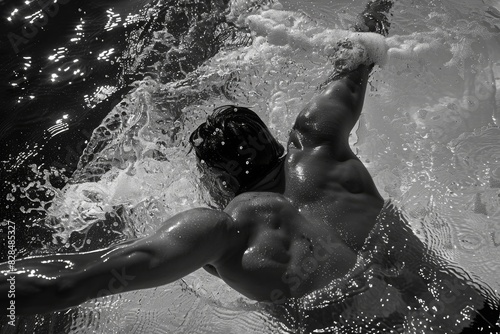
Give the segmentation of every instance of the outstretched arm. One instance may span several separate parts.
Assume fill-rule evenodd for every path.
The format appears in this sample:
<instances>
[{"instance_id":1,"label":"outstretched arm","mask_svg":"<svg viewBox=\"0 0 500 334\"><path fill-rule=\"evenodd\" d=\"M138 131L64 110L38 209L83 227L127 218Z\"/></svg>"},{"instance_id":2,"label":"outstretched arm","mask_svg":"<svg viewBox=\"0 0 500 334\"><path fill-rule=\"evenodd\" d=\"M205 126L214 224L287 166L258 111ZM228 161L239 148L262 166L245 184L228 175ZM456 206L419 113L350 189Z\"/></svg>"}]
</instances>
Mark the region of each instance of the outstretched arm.
<instances>
[{"instance_id":1,"label":"outstretched arm","mask_svg":"<svg viewBox=\"0 0 500 334\"><path fill-rule=\"evenodd\" d=\"M15 306L16 314L28 314L45 313L75 306L87 300L106 295L159 286L172 282L208 264L215 262L228 250L231 230L232 218L223 212L207 209L193 209L170 218L161 229L151 236L126 242L107 249L83 253L33 257L16 261L15 272L8 272L6 264L0 265L0 306L4 312L10 302L7 298L10 285L9 278L15 279Z\"/></svg>"},{"instance_id":2,"label":"outstretched arm","mask_svg":"<svg viewBox=\"0 0 500 334\"><path fill-rule=\"evenodd\" d=\"M337 74L323 89L319 94L315 96L312 100L298 116L290 136L289 144L299 148L324 146L329 147L333 154L340 159L347 158L353 156L348 143L349 133L359 118L363 105L369 73L375 64L363 64L351 71ZM353 29L359 32L373 32L386 36L390 25L387 17L394 1L386 0L373 0L368 3L364 11L360 17L360 21ZM364 41L369 44L378 43L370 40L370 36ZM362 41L365 37L358 37Z\"/></svg>"}]
</instances>

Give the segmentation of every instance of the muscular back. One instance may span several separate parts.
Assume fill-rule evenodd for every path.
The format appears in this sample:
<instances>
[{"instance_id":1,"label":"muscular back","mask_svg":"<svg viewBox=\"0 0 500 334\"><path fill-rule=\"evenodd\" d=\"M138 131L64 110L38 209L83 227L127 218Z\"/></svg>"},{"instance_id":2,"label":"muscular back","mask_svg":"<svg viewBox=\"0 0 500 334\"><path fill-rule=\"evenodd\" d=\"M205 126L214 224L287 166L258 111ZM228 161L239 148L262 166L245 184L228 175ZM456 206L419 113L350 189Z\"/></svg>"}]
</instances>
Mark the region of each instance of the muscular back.
<instances>
[{"instance_id":1,"label":"muscular back","mask_svg":"<svg viewBox=\"0 0 500 334\"><path fill-rule=\"evenodd\" d=\"M245 193L235 198L225 210L233 219L236 231L234 247L228 256L214 264L218 275L234 288L253 299L274 301L282 297L299 296L322 287L334 279L345 275L355 262L356 254L374 224L383 202L367 170L349 148L348 136L361 111L369 68L363 66L340 79L335 81L313 99L299 115L290 136L287 156L284 163L285 187L283 194L272 192Z\"/></svg>"},{"instance_id":2,"label":"muscular back","mask_svg":"<svg viewBox=\"0 0 500 334\"><path fill-rule=\"evenodd\" d=\"M218 275L228 284L246 296L257 300L277 302L286 297L298 297L325 285L335 278L344 276L355 262L356 254L343 243L336 233L328 227L309 220L283 195L269 192L253 192L243 194L234 199L225 210L234 220L233 248L227 255L214 264Z\"/></svg>"},{"instance_id":3,"label":"muscular back","mask_svg":"<svg viewBox=\"0 0 500 334\"><path fill-rule=\"evenodd\" d=\"M383 201L375 187L371 177L365 167L354 155L344 160L340 160L331 155L328 147L322 147L299 149L290 146L289 151L287 183L285 194L301 211L304 216L313 221L324 224L337 233L345 243L355 251L360 250L369 232L375 224L376 218L382 207Z\"/></svg>"},{"instance_id":4,"label":"muscular back","mask_svg":"<svg viewBox=\"0 0 500 334\"><path fill-rule=\"evenodd\" d=\"M286 297L300 297L324 287L337 278L348 277L367 236L374 226L384 203L368 172L348 146L348 136L361 111L368 72L368 68L363 67L334 82L316 97L300 114L291 132L286 159L284 163L285 183L283 192L256 192L243 194L235 198L225 210L232 220L234 242L225 256L213 263L220 277L237 290L253 299L277 303L284 302ZM391 298L401 312L430 312L429 322L438 326L460 330L466 326L479 326L485 314L496 321L499 312L490 310L481 294L463 281L444 269L432 252L426 252L424 246L397 214L393 217L386 211L370 244L378 250L368 264L355 269L373 271L383 269L375 275L363 277L374 281L356 287L360 289L350 296L360 295L359 300L354 297L348 303L355 303L372 298L381 302L380 308ZM438 316L429 307L439 299L447 306ZM458 314L477 320L464 320L460 325L451 315ZM313 309L310 318L312 327L318 327ZM403 318L394 317L394 322L400 326ZM340 310L333 306L332 315ZM424 276L421 268L426 268ZM470 310L479 310L477 314Z\"/></svg>"},{"instance_id":5,"label":"muscular back","mask_svg":"<svg viewBox=\"0 0 500 334\"><path fill-rule=\"evenodd\" d=\"M292 130L288 146L287 174L285 195L311 219L322 221L338 232L346 244L356 250L360 249L368 233L372 228L383 204L383 200L377 190L369 173L352 151L348 142L349 134L361 114L369 71L368 66L360 66L358 69L333 82L322 92L313 99L299 115Z\"/></svg>"}]
</instances>

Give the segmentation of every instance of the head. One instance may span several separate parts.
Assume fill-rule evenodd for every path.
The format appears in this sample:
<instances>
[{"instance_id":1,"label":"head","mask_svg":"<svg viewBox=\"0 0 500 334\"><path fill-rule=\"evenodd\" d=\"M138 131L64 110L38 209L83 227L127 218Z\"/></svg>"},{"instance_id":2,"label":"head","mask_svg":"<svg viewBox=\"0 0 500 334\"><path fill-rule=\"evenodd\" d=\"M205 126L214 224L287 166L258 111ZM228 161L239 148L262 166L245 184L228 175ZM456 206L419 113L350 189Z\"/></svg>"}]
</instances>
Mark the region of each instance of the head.
<instances>
[{"instance_id":1,"label":"head","mask_svg":"<svg viewBox=\"0 0 500 334\"><path fill-rule=\"evenodd\" d=\"M284 148L271 134L268 128L255 112L247 108L227 105L215 109L213 114L192 133L189 140L194 149L203 174L202 180L213 196L233 196L249 190L272 171L277 165L281 163L284 152Z\"/></svg>"}]
</instances>

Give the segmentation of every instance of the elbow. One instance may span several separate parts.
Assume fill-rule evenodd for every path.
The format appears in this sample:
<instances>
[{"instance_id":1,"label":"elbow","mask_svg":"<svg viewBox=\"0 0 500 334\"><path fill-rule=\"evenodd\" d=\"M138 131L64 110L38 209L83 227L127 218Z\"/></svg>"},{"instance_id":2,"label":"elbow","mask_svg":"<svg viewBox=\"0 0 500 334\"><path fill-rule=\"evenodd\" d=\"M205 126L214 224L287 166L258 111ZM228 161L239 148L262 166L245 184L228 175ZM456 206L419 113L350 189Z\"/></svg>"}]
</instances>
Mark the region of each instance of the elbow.
<instances>
[{"instance_id":1,"label":"elbow","mask_svg":"<svg viewBox=\"0 0 500 334\"><path fill-rule=\"evenodd\" d=\"M33 304L34 308L27 310L29 314L45 313L65 310L77 306L93 297L87 296L87 291L91 291L92 289L84 285L78 285L75 279L69 275L67 276L56 279L51 287L46 291L47 293L42 292L45 297L40 299L37 303Z\"/></svg>"},{"instance_id":2,"label":"elbow","mask_svg":"<svg viewBox=\"0 0 500 334\"><path fill-rule=\"evenodd\" d=\"M41 309L43 313L48 312L61 311L76 306L89 299L91 299L86 297L84 292L89 290L91 290L84 286L78 286L75 278L70 275L66 275L54 280L52 286L48 289L46 297L41 300L45 305L45 310Z\"/></svg>"},{"instance_id":3,"label":"elbow","mask_svg":"<svg viewBox=\"0 0 500 334\"><path fill-rule=\"evenodd\" d=\"M84 299L81 293L82 289L78 289L77 285L74 279L70 277L63 277L58 279L57 279L54 285L54 295L57 299L65 302L66 303L71 303L71 301Z\"/></svg>"}]
</instances>

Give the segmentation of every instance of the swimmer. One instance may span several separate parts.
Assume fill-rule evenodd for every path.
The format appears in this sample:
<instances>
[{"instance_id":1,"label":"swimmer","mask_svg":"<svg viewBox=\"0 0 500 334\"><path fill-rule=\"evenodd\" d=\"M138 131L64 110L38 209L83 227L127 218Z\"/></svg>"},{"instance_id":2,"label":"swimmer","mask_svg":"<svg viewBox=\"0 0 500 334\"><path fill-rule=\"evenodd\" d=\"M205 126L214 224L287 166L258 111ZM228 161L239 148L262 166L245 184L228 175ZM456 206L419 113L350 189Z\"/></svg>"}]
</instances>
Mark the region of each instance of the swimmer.
<instances>
[{"instance_id":1,"label":"swimmer","mask_svg":"<svg viewBox=\"0 0 500 334\"><path fill-rule=\"evenodd\" d=\"M356 278L365 268L376 266L359 262L360 255L367 252L367 243L375 243L380 229L376 222L386 205L366 168L349 147L348 138L361 113L369 75L374 64L367 64L345 73L340 73L317 94L298 115L291 131L286 150L272 135L261 119L251 109L235 106L220 107L192 133L190 140L204 175L202 180L222 203L227 204L223 210L199 208L186 211L169 218L157 232L147 237L128 241L108 248L84 253L38 256L16 260L14 273L4 264L0 268L4 278L15 278L15 314L36 314L66 309L105 294L151 288L173 282L202 267L248 298L270 304L283 305L306 296L321 297L321 292L334 281L349 277ZM388 218L387 225L397 232L384 233L386 243L393 248L381 256L395 257L394 248L414 249L413 257L400 253L401 257L387 262L397 263L397 270L377 264L379 281L399 292L399 301L405 304L404 312L417 310L422 300L433 300L433 293L441 290L431 288L430 275L438 282L444 278L431 260L424 263L423 246L401 220L396 224ZM490 311L483 296L457 279L445 277L449 291L447 310L454 310L465 294L473 307L469 321L458 329L467 334L465 327L479 324L485 316L493 326L495 314L473 313L483 307ZM388 13L390 2L381 0L370 3L366 9L381 8L380 12L365 15L367 22L356 29L384 33L388 25L372 23ZM9 281L0 281L0 300L4 313L8 305ZM413 269L418 266L429 269L425 278ZM364 294L371 287L365 286L350 294ZM313 331L312 324L305 331Z\"/></svg>"}]
</instances>

